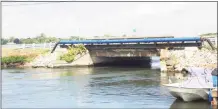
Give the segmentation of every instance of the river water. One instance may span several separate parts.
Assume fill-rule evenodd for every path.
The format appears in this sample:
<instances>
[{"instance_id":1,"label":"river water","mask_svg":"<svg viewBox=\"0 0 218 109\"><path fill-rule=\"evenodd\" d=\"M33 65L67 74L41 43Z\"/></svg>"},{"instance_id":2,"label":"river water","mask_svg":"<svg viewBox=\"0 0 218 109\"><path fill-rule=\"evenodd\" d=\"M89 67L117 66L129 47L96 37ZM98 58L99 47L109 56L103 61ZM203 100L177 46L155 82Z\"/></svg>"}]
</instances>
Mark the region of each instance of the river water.
<instances>
[{"instance_id":1,"label":"river water","mask_svg":"<svg viewBox=\"0 0 218 109\"><path fill-rule=\"evenodd\" d=\"M167 77L161 77L161 74L159 70L153 70L141 68L134 68L102 67L97 67L93 68L79 68L45 69L2 69L2 107L5 108L169 108L187 108L210 108L210 104L205 101L197 102L185 103L175 98L169 94L168 90L161 86L161 84L167 81Z\"/></svg>"}]
</instances>

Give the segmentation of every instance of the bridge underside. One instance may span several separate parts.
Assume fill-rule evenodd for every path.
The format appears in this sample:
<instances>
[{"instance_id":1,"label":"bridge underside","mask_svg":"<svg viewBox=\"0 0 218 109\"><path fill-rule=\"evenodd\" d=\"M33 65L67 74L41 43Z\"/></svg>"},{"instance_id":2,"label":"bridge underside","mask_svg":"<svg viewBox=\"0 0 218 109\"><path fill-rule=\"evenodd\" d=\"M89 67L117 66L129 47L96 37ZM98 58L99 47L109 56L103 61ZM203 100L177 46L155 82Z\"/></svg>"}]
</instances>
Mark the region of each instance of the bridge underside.
<instances>
[{"instance_id":1,"label":"bridge underside","mask_svg":"<svg viewBox=\"0 0 218 109\"><path fill-rule=\"evenodd\" d=\"M94 64L94 65L99 66L106 66L104 65L111 66L145 66L150 68L151 59L149 58L152 56L158 56L158 51L155 49L117 49L119 48L113 49L101 49L95 50L97 49L91 49L89 48L88 50Z\"/></svg>"},{"instance_id":2,"label":"bridge underside","mask_svg":"<svg viewBox=\"0 0 218 109\"><path fill-rule=\"evenodd\" d=\"M99 56L97 57L91 57L93 61L95 66L134 66L141 67L141 66L149 68L153 67L151 65L151 61L152 61L150 57L105 57Z\"/></svg>"},{"instance_id":3,"label":"bridge underside","mask_svg":"<svg viewBox=\"0 0 218 109\"><path fill-rule=\"evenodd\" d=\"M160 55L160 49L163 49L167 47L173 49L180 48L197 46L200 47L201 45L202 44L197 42L191 43L182 43L176 42L178 43L158 43L132 44L115 44L95 45L85 45L85 46L88 50L93 61L94 65L99 66L106 66L104 65L111 66L141 66L150 68L152 67L151 64L154 60L151 59L151 57L161 56Z\"/></svg>"}]
</instances>

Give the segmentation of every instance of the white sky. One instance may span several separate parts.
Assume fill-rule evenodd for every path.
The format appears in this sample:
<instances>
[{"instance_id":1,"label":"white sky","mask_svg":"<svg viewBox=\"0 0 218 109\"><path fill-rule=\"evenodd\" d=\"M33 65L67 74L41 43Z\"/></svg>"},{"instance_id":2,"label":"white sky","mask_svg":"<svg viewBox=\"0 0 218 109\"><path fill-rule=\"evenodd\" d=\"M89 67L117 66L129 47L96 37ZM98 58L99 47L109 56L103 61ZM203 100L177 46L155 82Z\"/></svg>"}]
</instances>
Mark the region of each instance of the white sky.
<instances>
[{"instance_id":1,"label":"white sky","mask_svg":"<svg viewBox=\"0 0 218 109\"><path fill-rule=\"evenodd\" d=\"M133 29L136 28L136 32L135 35L142 36L153 36L164 35L187 36L196 36L203 33L213 32L217 32L217 2L152 2L107 2L69 2L67 3L50 3L46 4L14 6L3 6L2 9L2 27L3 37L8 37L12 36L19 37L34 37L40 34L40 33L44 33L48 36L63 37L74 36L78 35L87 37L94 36L103 36L104 34L108 34L116 36L120 36L124 34L129 35L133 34ZM2 5L11 5L26 4L28 3L2 3ZM35 4L33 2L27 4Z\"/></svg>"}]
</instances>

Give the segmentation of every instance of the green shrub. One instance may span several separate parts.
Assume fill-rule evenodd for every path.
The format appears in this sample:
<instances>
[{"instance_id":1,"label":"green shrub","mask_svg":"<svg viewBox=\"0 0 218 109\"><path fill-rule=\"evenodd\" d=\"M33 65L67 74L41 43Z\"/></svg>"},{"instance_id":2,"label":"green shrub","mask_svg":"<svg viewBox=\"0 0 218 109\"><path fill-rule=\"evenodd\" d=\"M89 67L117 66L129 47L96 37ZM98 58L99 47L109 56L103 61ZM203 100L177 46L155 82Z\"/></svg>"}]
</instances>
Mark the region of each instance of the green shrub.
<instances>
[{"instance_id":1,"label":"green shrub","mask_svg":"<svg viewBox=\"0 0 218 109\"><path fill-rule=\"evenodd\" d=\"M73 54L66 53L68 54L64 54L63 57L62 55L60 59L63 60L64 60L69 63L73 62L75 57L75 55Z\"/></svg>"},{"instance_id":2,"label":"green shrub","mask_svg":"<svg viewBox=\"0 0 218 109\"><path fill-rule=\"evenodd\" d=\"M7 64L20 63L24 63L28 61L26 59L28 58L24 56L10 56L8 57L2 57L1 63L3 64Z\"/></svg>"},{"instance_id":3,"label":"green shrub","mask_svg":"<svg viewBox=\"0 0 218 109\"><path fill-rule=\"evenodd\" d=\"M81 54L86 51L86 49L83 45L79 45L75 47L70 47L69 45L68 53L64 54L65 55L60 56L60 60L64 60L69 63L73 62L76 56L76 55Z\"/></svg>"}]
</instances>

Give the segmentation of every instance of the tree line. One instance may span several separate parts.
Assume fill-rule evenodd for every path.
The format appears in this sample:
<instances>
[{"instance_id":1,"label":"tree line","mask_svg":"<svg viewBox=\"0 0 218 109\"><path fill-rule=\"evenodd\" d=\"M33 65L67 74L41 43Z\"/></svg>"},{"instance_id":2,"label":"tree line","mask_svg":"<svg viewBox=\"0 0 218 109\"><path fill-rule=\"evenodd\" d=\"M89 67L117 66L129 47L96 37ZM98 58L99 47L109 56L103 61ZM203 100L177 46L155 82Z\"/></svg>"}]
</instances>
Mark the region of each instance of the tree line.
<instances>
[{"instance_id":1,"label":"tree line","mask_svg":"<svg viewBox=\"0 0 218 109\"><path fill-rule=\"evenodd\" d=\"M4 45L8 43L23 44L30 44L34 43L36 44L43 43L58 42L60 40L82 40L86 39L78 36L71 36L67 38L63 38L49 37L42 33L43 34L41 34L38 36L31 38L19 38L11 37L7 39L5 38L1 38L1 45Z\"/></svg>"}]
</instances>

